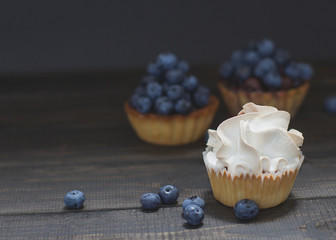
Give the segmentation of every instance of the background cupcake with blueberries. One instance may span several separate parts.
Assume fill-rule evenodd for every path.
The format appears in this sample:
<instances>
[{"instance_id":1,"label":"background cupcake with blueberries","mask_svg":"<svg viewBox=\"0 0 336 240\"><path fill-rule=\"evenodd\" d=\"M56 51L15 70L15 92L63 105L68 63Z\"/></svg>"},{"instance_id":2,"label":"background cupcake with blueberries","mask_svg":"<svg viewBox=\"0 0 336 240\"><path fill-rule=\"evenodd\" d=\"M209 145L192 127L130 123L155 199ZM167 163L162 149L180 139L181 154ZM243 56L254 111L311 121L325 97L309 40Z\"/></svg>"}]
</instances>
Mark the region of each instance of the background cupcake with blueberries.
<instances>
[{"instance_id":1,"label":"background cupcake with blueberries","mask_svg":"<svg viewBox=\"0 0 336 240\"><path fill-rule=\"evenodd\" d=\"M220 75L219 89L231 115L236 115L240 110L242 106L248 102L253 102L257 104L274 106L279 109L288 111L293 116L294 116L305 97L310 85L309 81L313 75L313 69L309 64L300 62L293 61L290 52L282 48L277 48L272 40L266 39L248 43L244 48L234 51L229 61L224 62L221 66L219 71Z\"/></svg>"},{"instance_id":2,"label":"background cupcake with blueberries","mask_svg":"<svg viewBox=\"0 0 336 240\"><path fill-rule=\"evenodd\" d=\"M129 100L125 102L124 108L128 118L137 135L143 140L147 142L162 145L180 145L189 143L195 141L204 135L212 121L218 106L219 102L215 96L211 94L209 88L201 84L196 76L188 74L189 70L189 64L185 61L181 60L173 53L168 52L159 54L155 60L148 65L147 70L147 74L142 79L139 86L135 89Z\"/></svg>"}]
</instances>

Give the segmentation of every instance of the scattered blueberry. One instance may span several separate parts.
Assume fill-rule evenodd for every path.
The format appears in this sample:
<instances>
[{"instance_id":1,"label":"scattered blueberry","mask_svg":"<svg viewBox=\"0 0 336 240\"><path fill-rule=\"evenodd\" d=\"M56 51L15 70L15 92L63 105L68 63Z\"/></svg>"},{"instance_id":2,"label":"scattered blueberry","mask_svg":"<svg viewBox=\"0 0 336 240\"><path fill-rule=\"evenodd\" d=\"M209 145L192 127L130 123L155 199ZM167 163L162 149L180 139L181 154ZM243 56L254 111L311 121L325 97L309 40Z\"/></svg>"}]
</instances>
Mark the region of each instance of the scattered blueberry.
<instances>
[{"instance_id":1,"label":"scattered blueberry","mask_svg":"<svg viewBox=\"0 0 336 240\"><path fill-rule=\"evenodd\" d=\"M160 188L159 193L158 193L161 198L162 203L165 204L172 204L176 203L177 200L179 195L179 191L178 190L175 186L171 185L167 185L165 186Z\"/></svg>"},{"instance_id":2,"label":"scattered blueberry","mask_svg":"<svg viewBox=\"0 0 336 240\"><path fill-rule=\"evenodd\" d=\"M198 86L198 79L193 75L189 75L191 76L186 77L183 82L182 84L184 88L188 91L194 91Z\"/></svg>"},{"instance_id":3,"label":"scattered blueberry","mask_svg":"<svg viewBox=\"0 0 336 240\"><path fill-rule=\"evenodd\" d=\"M140 112L141 113L145 114L149 112L151 112L150 111L152 107L152 102L149 97L144 96L140 96L136 98L134 103L136 110Z\"/></svg>"},{"instance_id":4,"label":"scattered blueberry","mask_svg":"<svg viewBox=\"0 0 336 240\"><path fill-rule=\"evenodd\" d=\"M227 79L231 77L234 69L232 64L230 63L232 62L225 62L221 65L220 70L220 76L224 78L225 79Z\"/></svg>"},{"instance_id":5,"label":"scattered blueberry","mask_svg":"<svg viewBox=\"0 0 336 240\"><path fill-rule=\"evenodd\" d=\"M188 63L187 62L182 60L183 61L179 61L177 67L179 69L186 73L188 72L190 68Z\"/></svg>"},{"instance_id":6,"label":"scattered blueberry","mask_svg":"<svg viewBox=\"0 0 336 240\"><path fill-rule=\"evenodd\" d=\"M178 113L185 115L189 114L192 110L192 105L191 101L183 98L181 99L179 99L175 104L175 111Z\"/></svg>"},{"instance_id":7,"label":"scattered blueberry","mask_svg":"<svg viewBox=\"0 0 336 240\"><path fill-rule=\"evenodd\" d=\"M257 43L257 50L259 55L263 57L267 57L271 56L275 49L275 45L274 44L271 40L267 39L263 39Z\"/></svg>"},{"instance_id":8,"label":"scattered blueberry","mask_svg":"<svg viewBox=\"0 0 336 240\"><path fill-rule=\"evenodd\" d=\"M156 99L154 108L156 113L164 115L168 115L172 113L174 109L174 106L172 101L166 96L163 96Z\"/></svg>"},{"instance_id":9,"label":"scattered blueberry","mask_svg":"<svg viewBox=\"0 0 336 240\"><path fill-rule=\"evenodd\" d=\"M282 85L282 79L280 75L277 71L272 71L268 73L262 78L263 83L269 88L273 90L280 89Z\"/></svg>"},{"instance_id":10,"label":"scattered blueberry","mask_svg":"<svg viewBox=\"0 0 336 240\"><path fill-rule=\"evenodd\" d=\"M163 89L162 85L159 83L155 82L151 82L147 84L146 89L146 95L153 100L154 100L162 95Z\"/></svg>"},{"instance_id":11,"label":"scattered blueberry","mask_svg":"<svg viewBox=\"0 0 336 240\"><path fill-rule=\"evenodd\" d=\"M267 74L268 73L276 69L276 65L274 61L270 58L264 58L257 64L254 70L254 74L258 77L261 78Z\"/></svg>"},{"instance_id":12,"label":"scattered blueberry","mask_svg":"<svg viewBox=\"0 0 336 240\"><path fill-rule=\"evenodd\" d=\"M304 63L299 63L298 69L299 67L300 71L300 78L304 80L308 80L309 79L313 76L314 72L311 66L311 65Z\"/></svg>"},{"instance_id":13,"label":"scattered blueberry","mask_svg":"<svg viewBox=\"0 0 336 240\"><path fill-rule=\"evenodd\" d=\"M237 202L234 207L234 212L237 218L241 220L250 220L254 218L258 213L259 212L259 208L255 201L247 199L244 199Z\"/></svg>"},{"instance_id":14,"label":"scattered blueberry","mask_svg":"<svg viewBox=\"0 0 336 240\"><path fill-rule=\"evenodd\" d=\"M209 101L210 95L210 90L207 88L203 86L199 86L195 92L194 91L193 98L194 102L197 107L203 107L207 105Z\"/></svg>"},{"instance_id":15,"label":"scattered blueberry","mask_svg":"<svg viewBox=\"0 0 336 240\"><path fill-rule=\"evenodd\" d=\"M242 64L243 63L244 55L243 51L241 50L237 50L233 52L231 56L231 62L234 67L236 67Z\"/></svg>"},{"instance_id":16,"label":"scattered blueberry","mask_svg":"<svg viewBox=\"0 0 336 240\"><path fill-rule=\"evenodd\" d=\"M188 223L194 226L200 225L202 222L204 218L204 212L202 208L197 205L190 204L189 206L188 204L184 210L183 215L185 219L186 219Z\"/></svg>"},{"instance_id":17,"label":"scattered blueberry","mask_svg":"<svg viewBox=\"0 0 336 240\"><path fill-rule=\"evenodd\" d=\"M257 52L253 51L247 51L244 55L244 63L251 67L255 66L259 61L260 59L259 54L258 56Z\"/></svg>"},{"instance_id":18,"label":"scattered blueberry","mask_svg":"<svg viewBox=\"0 0 336 240\"><path fill-rule=\"evenodd\" d=\"M174 69L167 71L165 76L167 80L168 83L171 84L178 84L182 83L185 77L185 73L182 70L178 69Z\"/></svg>"},{"instance_id":19,"label":"scattered blueberry","mask_svg":"<svg viewBox=\"0 0 336 240\"><path fill-rule=\"evenodd\" d=\"M282 49L277 49L274 54L274 57L273 57L277 65L278 64L279 66L283 66L289 62L291 58L291 55L289 51Z\"/></svg>"},{"instance_id":20,"label":"scattered blueberry","mask_svg":"<svg viewBox=\"0 0 336 240\"><path fill-rule=\"evenodd\" d=\"M178 60L175 54L168 52L167 53L163 53L159 54L157 60L157 64L159 64L164 70L168 70L173 69L176 65L178 61Z\"/></svg>"},{"instance_id":21,"label":"scattered blueberry","mask_svg":"<svg viewBox=\"0 0 336 240\"><path fill-rule=\"evenodd\" d=\"M289 63L285 68L285 71L284 71L287 76L293 79L296 79L300 78L300 73L301 73L300 69L299 64L295 62L293 62Z\"/></svg>"},{"instance_id":22,"label":"scattered blueberry","mask_svg":"<svg viewBox=\"0 0 336 240\"><path fill-rule=\"evenodd\" d=\"M147 210L153 210L159 208L159 207L161 203L161 199L159 195L154 193L146 193L142 195L140 199L140 202L143 208Z\"/></svg>"},{"instance_id":23,"label":"scattered blueberry","mask_svg":"<svg viewBox=\"0 0 336 240\"><path fill-rule=\"evenodd\" d=\"M326 98L324 103L325 107L325 109L328 113L335 114L336 114L336 96L330 96Z\"/></svg>"},{"instance_id":24,"label":"scattered blueberry","mask_svg":"<svg viewBox=\"0 0 336 240\"><path fill-rule=\"evenodd\" d=\"M162 73L162 70L160 66L157 62L152 62L148 64L147 69L148 74L158 76Z\"/></svg>"},{"instance_id":25,"label":"scattered blueberry","mask_svg":"<svg viewBox=\"0 0 336 240\"><path fill-rule=\"evenodd\" d=\"M185 210L185 209L187 206L193 204L191 205L196 205L202 208L203 210L205 206L205 203L203 199L197 196L193 196L191 197L190 197L185 200L184 201L182 205L183 210Z\"/></svg>"},{"instance_id":26,"label":"scattered blueberry","mask_svg":"<svg viewBox=\"0 0 336 240\"><path fill-rule=\"evenodd\" d=\"M76 190L74 190L69 192L65 195L64 200L65 207L72 209L73 208L77 208L75 209L81 208L85 200L85 197L83 192Z\"/></svg>"},{"instance_id":27,"label":"scattered blueberry","mask_svg":"<svg viewBox=\"0 0 336 240\"><path fill-rule=\"evenodd\" d=\"M176 85L173 85L169 86L166 93L168 97L169 98L174 101L178 99L182 98L182 97L184 93L184 88L180 85L174 84Z\"/></svg>"}]
</instances>

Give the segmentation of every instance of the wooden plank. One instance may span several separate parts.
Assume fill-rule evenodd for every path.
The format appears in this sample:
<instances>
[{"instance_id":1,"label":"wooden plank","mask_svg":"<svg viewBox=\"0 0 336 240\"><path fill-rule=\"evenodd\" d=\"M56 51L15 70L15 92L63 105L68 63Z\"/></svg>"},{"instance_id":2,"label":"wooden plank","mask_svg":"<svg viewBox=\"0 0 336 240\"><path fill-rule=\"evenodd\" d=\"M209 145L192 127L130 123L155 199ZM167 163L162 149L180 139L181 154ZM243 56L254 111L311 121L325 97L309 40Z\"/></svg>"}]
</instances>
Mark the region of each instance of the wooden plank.
<instances>
[{"instance_id":1,"label":"wooden plank","mask_svg":"<svg viewBox=\"0 0 336 240\"><path fill-rule=\"evenodd\" d=\"M116 210L92 211L83 210L75 211L62 210L61 213L0 215L0 239L7 239L132 239L258 239L336 239L335 225L336 221L335 198L329 199L301 200L291 199L279 206L261 211L254 221L247 223L240 222L235 217L232 208L226 207L217 202L206 203L204 224L197 228L190 228L181 215L183 210L179 206L165 207L155 212L143 212L140 208Z\"/></svg>"},{"instance_id":2,"label":"wooden plank","mask_svg":"<svg viewBox=\"0 0 336 240\"><path fill-rule=\"evenodd\" d=\"M63 197L67 191L78 189L84 191L87 197L86 210L105 209L133 208L139 206L139 197L146 192L157 192L160 187L167 184L174 184L181 190L181 199L197 194L209 201L215 201L211 193L211 189L200 151L185 152L182 148L172 150L165 155L162 154L162 149L157 148L149 154L147 148L139 152L130 150L103 153L99 151L57 154L53 152L39 156L35 154L22 156L27 162L21 166L16 164L6 166L6 163L1 166L0 185L0 214L15 213L58 212L63 208ZM314 165L309 162L304 163L290 196L294 199L322 197L336 197L336 178L335 174L336 168L335 164L327 164L333 159L329 158L322 163Z\"/></svg>"}]
</instances>

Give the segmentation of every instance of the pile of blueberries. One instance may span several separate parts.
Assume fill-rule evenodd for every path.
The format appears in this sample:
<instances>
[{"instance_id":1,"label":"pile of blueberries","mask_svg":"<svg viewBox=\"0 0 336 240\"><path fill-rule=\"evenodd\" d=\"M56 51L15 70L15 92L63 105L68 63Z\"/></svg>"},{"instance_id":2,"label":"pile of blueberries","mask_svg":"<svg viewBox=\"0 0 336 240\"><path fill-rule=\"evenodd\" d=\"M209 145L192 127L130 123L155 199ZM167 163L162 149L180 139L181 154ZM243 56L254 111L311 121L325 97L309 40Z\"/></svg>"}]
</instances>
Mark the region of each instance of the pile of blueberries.
<instances>
[{"instance_id":1,"label":"pile of blueberries","mask_svg":"<svg viewBox=\"0 0 336 240\"><path fill-rule=\"evenodd\" d=\"M156 60L150 63L147 68L147 75L144 76L141 81L141 85L136 88L129 101L131 106L141 113L154 113L162 115L168 115L176 113L186 115L195 110L203 107L207 105L210 97L210 90L206 87L200 84L197 78L193 75L188 75L189 69L189 64L185 61L179 60L175 54L169 52L159 54Z\"/></svg>"},{"instance_id":2,"label":"pile of blueberries","mask_svg":"<svg viewBox=\"0 0 336 240\"><path fill-rule=\"evenodd\" d=\"M161 203L166 205L175 204L177 201L179 195L179 191L175 186L171 185L167 185L160 188L158 194L152 193L146 193L141 196L140 201L143 209L148 210L155 210L160 207ZM189 224L193 226L197 226L201 224L204 218L204 209L205 203L203 199L197 196L193 196L188 198L184 201L182 205L183 211L183 217Z\"/></svg>"},{"instance_id":3,"label":"pile of blueberries","mask_svg":"<svg viewBox=\"0 0 336 240\"><path fill-rule=\"evenodd\" d=\"M272 40L267 39L263 39L259 41L248 43L244 48L234 51L229 61L223 63L220 68L220 76L229 82L232 86L244 88L244 83L248 84L247 79L253 79L258 82L254 85L260 85L260 90L264 89L275 90L284 89L299 86L312 77L314 72L312 68L309 64L305 63L296 62L292 60L290 52L281 48L277 48ZM288 77L291 81L289 84L284 81L284 77Z\"/></svg>"}]
</instances>

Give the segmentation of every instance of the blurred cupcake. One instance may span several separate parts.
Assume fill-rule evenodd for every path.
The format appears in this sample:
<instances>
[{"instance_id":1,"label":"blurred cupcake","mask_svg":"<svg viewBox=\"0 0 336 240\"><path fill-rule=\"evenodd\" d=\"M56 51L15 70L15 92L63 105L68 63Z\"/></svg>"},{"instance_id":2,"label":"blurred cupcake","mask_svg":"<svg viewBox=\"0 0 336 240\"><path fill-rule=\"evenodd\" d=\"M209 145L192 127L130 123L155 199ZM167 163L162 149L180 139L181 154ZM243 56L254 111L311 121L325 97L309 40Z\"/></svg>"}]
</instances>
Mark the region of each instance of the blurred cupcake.
<instances>
[{"instance_id":1,"label":"blurred cupcake","mask_svg":"<svg viewBox=\"0 0 336 240\"><path fill-rule=\"evenodd\" d=\"M209 130L209 137L206 149L203 153L203 157L215 198L225 205L232 207L241 199L249 199L253 200L258 204L259 208L269 208L280 204L287 199L304 158L300 148L303 142L303 136L299 131L292 129L287 131L290 118L290 113L283 111L278 111L275 107L254 105L252 102L244 105L238 116L233 117L221 123L216 130Z\"/></svg>"},{"instance_id":2,"label":"blurred cupcake","mask_svg":"<svg viewBox=\"0 0 336 240\"><path fill-rule=\"evenodd\" d=\"M218 106L219 102L215 96L211 94L208 88L200 84L198 78L188 74L189 66L187 62L180 60L172 53L161 53L154 62L150 63L147 68L148 75L144 76L140 84L136 89L128 101L124 103L124 108L130 122L138 136L143 140L154 144L165 145L180 145L189 143L195 141L205 134L212 121Z\"/></svg>"},{"instance_id":3,"label":"blurred cupcake","mask_svg":"<svg viewBox=\"0 0 336 240\"><path fill-rule=\"evenodd\" d=\"M303 101L310 86L309 80L313 77L313 69L309 64L296 62L292 60L291 55L287 50L280 48L276 48L273 42L268 39L264 39L256 43L251 42L241 50L234 51L229 61L223 63L220 68L220 74L219 89L231 115L236 115L244 104L248 102L253 102L257 104L274 106L279 109L288 111L293 117Z\"/></svg>"}]
</instances>

